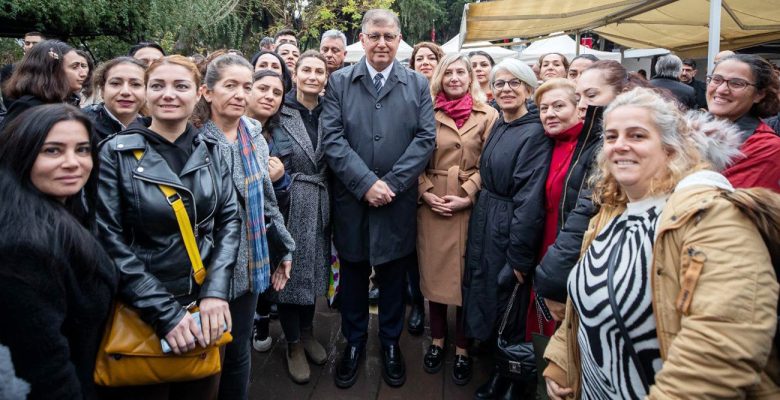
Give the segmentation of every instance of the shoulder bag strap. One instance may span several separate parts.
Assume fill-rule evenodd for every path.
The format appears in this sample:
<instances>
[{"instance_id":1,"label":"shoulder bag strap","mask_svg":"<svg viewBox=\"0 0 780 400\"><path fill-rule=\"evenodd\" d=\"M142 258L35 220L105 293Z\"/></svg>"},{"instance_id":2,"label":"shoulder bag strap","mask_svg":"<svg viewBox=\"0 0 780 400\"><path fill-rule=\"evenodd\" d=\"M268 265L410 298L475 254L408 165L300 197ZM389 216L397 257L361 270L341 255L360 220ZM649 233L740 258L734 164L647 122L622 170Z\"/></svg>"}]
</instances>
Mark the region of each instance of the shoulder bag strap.
<instances>
[{"instance_id":1,"label":"shoulder bag strap","mask_svg":"<svg viewBox=\"0 0 780 400\"><path fill-rule=\"evenodd\" d=\"M201 286L205 280L206 272L199 251L192 227L184 204L180 196L174 188L159 183L158 186L165 196L168 203L172 208L175 214L179 227L191 264L195 281ZM133 153L136 159L140 160L143 154L143 150L134 150Z\"/></svg>"},{"instance_id":2,"label":"shoulder bag strap","mask_svg":"<svg viewBox=\"0 0 780 400\"><path fill-rule=\"evenodd\" d=\"M609 297L609 302L618 328L625 343L625 350L628 352L636 367L646 393L649 394L649 387L647 375L639 358L629 334L617 303L614 285L614 278L617 256L620 251L620 246L626 238L626 228L624 228L618 240L611 250L608 260L608 280L607 284Z\"/></svg>"}]
</instances>

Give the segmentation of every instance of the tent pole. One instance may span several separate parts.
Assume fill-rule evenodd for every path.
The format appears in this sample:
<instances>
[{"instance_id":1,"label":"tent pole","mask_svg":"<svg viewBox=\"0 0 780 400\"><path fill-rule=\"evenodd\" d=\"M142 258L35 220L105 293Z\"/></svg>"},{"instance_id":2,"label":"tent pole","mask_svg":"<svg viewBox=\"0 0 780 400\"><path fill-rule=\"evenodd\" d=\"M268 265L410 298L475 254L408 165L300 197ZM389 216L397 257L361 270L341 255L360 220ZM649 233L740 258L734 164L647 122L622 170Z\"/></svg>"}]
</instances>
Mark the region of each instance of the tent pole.
<instances>
[{"instance_id":1,"label":"tent pole","mask_svg":"<svg viewBox=\"0 0 780 400\"><path fill-rule=\"evenodd\" d=\"M577 31L575 36L576 44L575 57L579 56L580 54L580 48L581 36L580 31Z\"/></svg>"},{"instance_id":2,"label":"tent pole","mask_svg":"<svg viewBox=\"0 0 780 400\"><path fill-rule=\"evenodd\" d=\"M710 0L709 29L708 55L707 60L707 73L711 74L714 67L714 57L720 50L721 11L722 0Z\"/></svg>"}]
</instances>

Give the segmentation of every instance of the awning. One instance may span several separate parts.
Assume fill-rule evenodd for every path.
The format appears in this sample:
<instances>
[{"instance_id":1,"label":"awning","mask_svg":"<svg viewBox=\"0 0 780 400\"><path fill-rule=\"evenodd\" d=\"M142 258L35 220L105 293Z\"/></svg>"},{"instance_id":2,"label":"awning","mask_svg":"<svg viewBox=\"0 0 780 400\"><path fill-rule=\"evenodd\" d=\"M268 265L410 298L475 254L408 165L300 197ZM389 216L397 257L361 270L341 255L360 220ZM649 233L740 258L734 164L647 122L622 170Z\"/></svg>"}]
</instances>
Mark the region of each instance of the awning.
<instances>
[{"instance_id":1,"label":"awning","mask_svg":"<svg viewBox=\"0 0 780 400\"><path fill-rule=\"evenodd\" d=\"M522 52L519 58L526 63L534 63L538 61L539 57L550 52L554 52L562 54L570 61L576 56L576 42L567 35L558 35L556 36L540 40L534 42L524 50ZM610 60L621 61L621 54L619 53L600 51L588 48L584 46L580 46L580 54L591 54L602 60Z\"/></svg>"},{"instance_id":2,"label":"awning","mask_svg":"<svg viewBox=\"0 0 780 400\"><path fill-rule=\"evenodd\" d=\"M709 0L595 1L503 0L483 3L467 4L464 14L465 40L469 41L514 38L532 39L558 31L569 33L592 31L610 40L627 47L644 48L663 47L683 56L700 56L706 54L709 29ZM722 49L737 49L780 39L780 0L722 0L721 45Z\"/></svg>"},{"instance_id":3,"label":"awning","mask_svg":"<svg viewBox=\"0 0 780 400\"><path fill-rule=\"evenodd\" d=\"M463 43L461 48L460 43L460 35L457 35L441 46L446 55L459 53L463 54L467 54L472 51L483 51L489 54L494 60L496 62L508 57L515 58L519 55L517 52L503 47L495 46L491 43L486 41L480 42Z\"/></svg>"}]
</instances>

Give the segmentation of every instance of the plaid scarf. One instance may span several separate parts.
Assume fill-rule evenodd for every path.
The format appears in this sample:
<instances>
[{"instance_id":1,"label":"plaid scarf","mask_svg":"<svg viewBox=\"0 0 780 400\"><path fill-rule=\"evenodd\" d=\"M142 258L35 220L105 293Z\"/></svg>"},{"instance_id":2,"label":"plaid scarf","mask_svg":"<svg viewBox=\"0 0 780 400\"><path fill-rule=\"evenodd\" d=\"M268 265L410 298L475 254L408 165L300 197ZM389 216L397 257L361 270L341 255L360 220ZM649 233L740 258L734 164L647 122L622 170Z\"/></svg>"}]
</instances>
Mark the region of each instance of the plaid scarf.
<instances>
[{"instance_id":1,"label":"plaid scarf","mask_svg":"<svg viewBox=\"0 0 780 400\"><path fill-rule=\"evenodd\" d=\"M251 250L251 255L248 261L248 266L250 281L250 290L254 293L262 293L268 288L270 281L269 247L266 238L266 231L264 211L263 179L262 168L255 154L255 147L242 119L238 129L238 140L246 178L247 197L246 201L247 223L249 234L249 242Z\"/></svg>"}]
</instances>

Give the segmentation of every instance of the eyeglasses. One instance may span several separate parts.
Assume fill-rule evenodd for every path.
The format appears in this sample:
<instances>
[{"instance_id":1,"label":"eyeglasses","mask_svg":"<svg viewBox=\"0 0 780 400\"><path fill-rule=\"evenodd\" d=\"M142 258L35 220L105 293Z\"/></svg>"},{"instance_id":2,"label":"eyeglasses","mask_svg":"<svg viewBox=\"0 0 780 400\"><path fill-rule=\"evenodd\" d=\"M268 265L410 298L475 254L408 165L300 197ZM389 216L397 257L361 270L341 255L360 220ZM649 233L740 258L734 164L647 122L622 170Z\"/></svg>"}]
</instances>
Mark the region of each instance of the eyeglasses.
<instances>
[{"instance_id":1,"label":"eyeglasses","mask_svg":"<svg viewBox=\"0 0 780 400\"><path fill-rule=\"evenodd\" d=\"M493 88L497 90L501 90L508 84L511 89L517 89L524 83L518 79L514 79L509 81L499 80L493 82Z\"/></svg>"},{"instance_id":2,"label":"eyeglasses","mask_svg":"<svg viewBox=\"0 0 780 400\"><path fill-rule=\"evenodd\" d=\"M384 41L388 43L393 41L400 35L388 33L381 34L375 33L371 33L373 34L366 34L366 36L370 41L374 43L378 43L382 37L383 39L384 37Z\"/></svg>"},{"instance_id":3,"label":"eyeglasses","mask_svg":"<svg viewBox=\"0 0 780 400\"><path fill-rule=\"evenodd\" d=\"M740 91L745 89L749 86L756 86L756 85L745 80L740 78L725 79L722 75L710 75L706 77L707 84L712 85L718 87L725 82L728 88L734 91Z\"/></svg>"}]
</instances>

